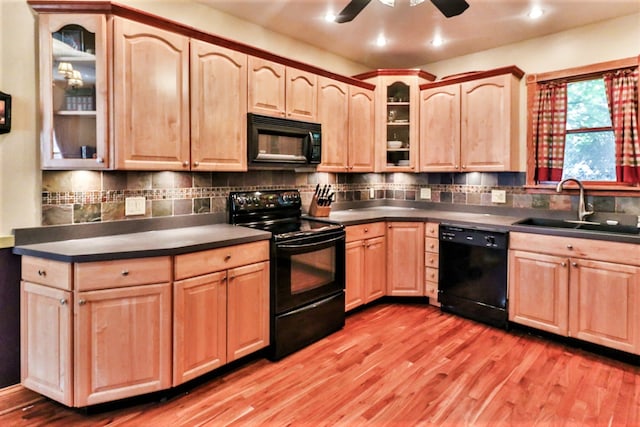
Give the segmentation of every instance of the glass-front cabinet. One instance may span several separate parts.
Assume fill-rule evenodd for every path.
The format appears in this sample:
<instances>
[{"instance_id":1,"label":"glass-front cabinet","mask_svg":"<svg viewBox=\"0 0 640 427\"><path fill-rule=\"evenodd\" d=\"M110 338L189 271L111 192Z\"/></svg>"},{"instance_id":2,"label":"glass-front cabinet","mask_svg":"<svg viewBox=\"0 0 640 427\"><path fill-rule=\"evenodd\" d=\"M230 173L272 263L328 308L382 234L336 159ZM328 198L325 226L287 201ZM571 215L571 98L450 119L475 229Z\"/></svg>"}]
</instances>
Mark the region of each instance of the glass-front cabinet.
<instances>
[{"instance_id":1,"label":"glass-front cabinet","mask_svg":"<svg viewBox=\"0 0 640 427\"><path fill-rule=\"evenodd\" d=\"M416 172L418 163L419 138L419 85L428 82L435 80L434 76L422 70L414 69L383 69L359 75L355 77L376 85L375 93L376 165L376 171L391 172Z\"/></svg>"},{"instance_id":2,"label":"glass-front cabinet","mask_svg":"<svg viewBox=\"0 0 640 427\"><path fill-rule=\"evenodd\" d=\"M101 169L110 167L108 145L107 108L106 33L106 19L104 15L62 14L39 14L40 36L40 102L42 126L41 135L41 161L43 169Z\"/></svg>"}]
</instances>

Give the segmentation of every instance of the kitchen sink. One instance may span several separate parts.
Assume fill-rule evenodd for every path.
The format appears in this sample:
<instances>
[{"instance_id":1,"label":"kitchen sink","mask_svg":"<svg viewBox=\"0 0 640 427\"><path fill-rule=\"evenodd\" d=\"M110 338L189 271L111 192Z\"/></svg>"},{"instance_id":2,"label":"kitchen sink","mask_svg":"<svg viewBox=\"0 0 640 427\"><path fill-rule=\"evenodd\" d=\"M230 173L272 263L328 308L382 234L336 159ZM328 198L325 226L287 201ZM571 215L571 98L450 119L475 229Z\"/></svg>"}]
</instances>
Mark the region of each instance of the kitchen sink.
<instances>
[{"instance_id":1,"label":"kitchen sink","mask_svg":"<svg viewBox=\"0 0 640 427\"><path fill-rule=\"evenodd\" d=\"M600 232L607 233L612 233L628 235L640 235L640 228L634 225L612 225L588 221L566 220L559 219L537 218L527 218L513 224L518 225L537 227L569 229Z\"/></svg>"}]
</instances>

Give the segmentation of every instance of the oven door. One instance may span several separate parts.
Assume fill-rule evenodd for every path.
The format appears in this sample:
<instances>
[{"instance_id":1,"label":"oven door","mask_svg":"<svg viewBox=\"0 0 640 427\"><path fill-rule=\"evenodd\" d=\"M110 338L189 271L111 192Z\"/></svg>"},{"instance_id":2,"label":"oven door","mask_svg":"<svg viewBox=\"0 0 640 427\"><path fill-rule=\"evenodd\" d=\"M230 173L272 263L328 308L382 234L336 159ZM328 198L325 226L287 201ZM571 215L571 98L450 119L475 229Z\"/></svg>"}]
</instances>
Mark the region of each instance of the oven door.
<instances>
[{"instance_id":1,"label":"oven door","mask_svg":"<svg viewBox=\"0 0 640 427\"><path fill-rule=\"evenodd\" d=\"M272 292L273 314L280 314L306 305L343 291L345 286L345 233L343 229L330 233L325 233L277 242L273 245L272 264Z\"/></svg>"}]
</instances>

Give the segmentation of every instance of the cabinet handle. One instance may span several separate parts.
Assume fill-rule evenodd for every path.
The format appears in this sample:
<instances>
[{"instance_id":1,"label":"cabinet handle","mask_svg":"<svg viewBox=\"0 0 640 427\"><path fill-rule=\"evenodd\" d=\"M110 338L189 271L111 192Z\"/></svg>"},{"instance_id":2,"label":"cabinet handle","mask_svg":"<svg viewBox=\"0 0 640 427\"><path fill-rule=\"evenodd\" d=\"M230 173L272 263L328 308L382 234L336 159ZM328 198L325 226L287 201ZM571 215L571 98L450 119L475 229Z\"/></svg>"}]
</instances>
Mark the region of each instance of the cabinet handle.
<instances>
[{"instance_id":1,"label":"cabinet handle","mask_svg":"<svg viewBox=\"0 0 640 427\"><path fill-rule=\"evenodd\" d=\"M572 250L573 248L574 247L570 244L567 244L566 247L567 249Z\"/></svg>"},{"instance_id":2,"label":"cabinet handle","mask_svg":"<svg viewBox=\"0 0 640 427\"><path fill-rule=\"evenodd\" d=\"M63 298L59 300L61 306L62 305L66 305L67 303L67 299Z\"/></svg>"},{"instance_id":3,"label":"cabinet handle","mask_svg":"<svg viewBox=\"0 0 640 427\"><path fill-rule=\"evenodd\" d=\"M40 276L44 276L42 277L46 276L46 271L44 270L38 270L37 274Z\"/></svg>"},{"instance_id":4,"label":"cabinet handle","mask_svg":"<svg viewBox=\"0 0 640 427\"><path fill-rule=\"evenodd\" d=\"M466 169L466 165L462 165L462 169Z\"/></svg>"},{"instance_id":5,"label":"cabinet handle","mask_svg":"<svg viewBox=\"0 0 640 427\"><path fill-rule=\"evenodd\" d=\"M368 228L365 228L364 231L364 233L367 233L368 232Z\"/></svg>"},{"instance_id":6,"label":"cabinet handle","mask_svg":"<svg viewBox=\"0 0 640 427\"><path fill-rule=\"evenodd\" d=\"M388 228L391 229L392 227L392 225L388 225Z\"/></svg>"},{"instance_id":7,"label":"cabinet handle","mask_svg":"<svg viewBox=\"0 0 640 427\"><path fill-rule=\"evenodd\" d=\"M189 162L187 161L185 161L182 163L183 167L187 167L189 166Z\"/></svg>"},{"instance_id":8,"label":"cabinet handle","mask_svg":"<svg viewBox=\"0 0 640 427\"><path fill-rule=\"evenodd\" d=\"M566 265L566 262L562 262L561 265L562 267L566 267L567 263Z\"/></svg>"},{"instance_id":9,"label":"cabinet handle","mask_svg":"<svg viewBox=\"0 0 640 427\"><path fill-rule=\"evenodd\" d=\"M435 244L431 244L430 247L430 249L435 249Z\"/></svg>"},{"instance_id":10,"label":"cabinet handle","mask_svg":"<svg viewBox=\"0 0 640 427\"><path fill-rule=\"evenodd\" d=\"M100 164L104 163L104 158L100 157L97 157L96 160L96 162Z\"/></svg>"},{"instance_id":11,"label":"cabinet handle","mask_svg":"<svg viewBox=\"0 0 640 427\"><path fill-rule=\"evenodd\" d=\"M129 271L127 270L123 270L121 273L122 276L127 276L129 275Z\"/></svg>"},{"instance_id":12,"label":"cabinet handle","mask_svg":"<svg viewBox=\"0 0 640 427\"><path fill-rule=\"evenodd\" d=\"M81 298L78 302L78 306L79 305L81 306L86 304L86 300L82 299Z\"/></svg>"},{"instance_id":13,"label":"cabinet handle","mask_svg":"<svg viewBox=\"0 0 640 427\"><path fill-rule=\"evenodd\" d=\"M227 262L231 259L231 255L227 255L224 257L224 261Z\"/></svg>"},{"instance_id":14,"label":"cabinet handle","mask_svg":"<svg viewBox=\"0 0 640 427\"><path fill-rule=\"evenodd\" d=\"M199 162L197 161L195 161L194 164L195 167L198 167L199 166Z\"/></svg>"},{"instance_id":15,"label":"cabinet handle","mask_svg":"<svg viewBox=\"0 0 640 427\"><path fill-rule=\"evenodd\" d=\"M570 264L574 267L578 267L578 266L577 262L573 262Z\"/></svg>"}]
</instances>

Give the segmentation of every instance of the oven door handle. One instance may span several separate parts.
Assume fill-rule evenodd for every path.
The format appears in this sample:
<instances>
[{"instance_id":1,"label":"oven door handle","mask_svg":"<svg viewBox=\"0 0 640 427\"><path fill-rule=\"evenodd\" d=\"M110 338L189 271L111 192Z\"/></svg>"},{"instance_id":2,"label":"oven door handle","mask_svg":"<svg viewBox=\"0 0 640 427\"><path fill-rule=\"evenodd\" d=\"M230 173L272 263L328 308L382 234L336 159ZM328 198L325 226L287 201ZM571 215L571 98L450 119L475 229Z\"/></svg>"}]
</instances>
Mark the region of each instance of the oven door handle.
<instances>
[{"instance_id":1,"label":"oven door handle","mask_svg":"<svg viewBox=\"0 0 640 427\"><path fill-rule=\"evenodd\" d=\"M315 247L320 246L329 246L330 244L344 239L344 236L340 236L332 239L319 241L307 244L295 244L291 245L283 244L278 244L275 246L279 249L306 249Z\"/></svg>"}]
</instances>

